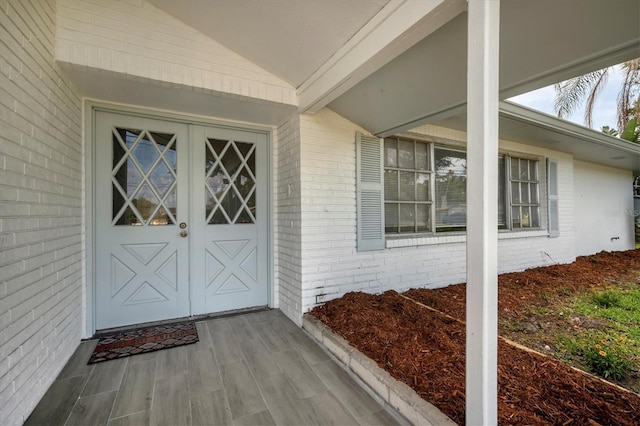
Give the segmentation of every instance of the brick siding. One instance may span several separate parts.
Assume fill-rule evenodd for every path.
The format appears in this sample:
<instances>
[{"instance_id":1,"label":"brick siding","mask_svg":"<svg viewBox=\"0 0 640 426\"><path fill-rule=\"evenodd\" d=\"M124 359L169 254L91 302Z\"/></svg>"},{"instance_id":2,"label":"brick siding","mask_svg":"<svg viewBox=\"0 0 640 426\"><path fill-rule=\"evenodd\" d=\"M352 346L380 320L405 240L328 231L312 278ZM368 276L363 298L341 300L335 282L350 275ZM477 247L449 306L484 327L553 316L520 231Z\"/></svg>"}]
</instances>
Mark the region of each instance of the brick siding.
<instances>
[{"instance_id":1,"label":"brick siding","mask_svg":"<svg viewBox=\"0 0 640 426\"><path fill-rule=\"evenodd\" d=\"M79 343L81 335L82 309L82 238L83 150L81 142L81 103L77 94L64 78L54 61L56 2L51 0L9 1L0 1L0 348L0 424L20 424L25 420Z\"/></svg>"}]
</instances>

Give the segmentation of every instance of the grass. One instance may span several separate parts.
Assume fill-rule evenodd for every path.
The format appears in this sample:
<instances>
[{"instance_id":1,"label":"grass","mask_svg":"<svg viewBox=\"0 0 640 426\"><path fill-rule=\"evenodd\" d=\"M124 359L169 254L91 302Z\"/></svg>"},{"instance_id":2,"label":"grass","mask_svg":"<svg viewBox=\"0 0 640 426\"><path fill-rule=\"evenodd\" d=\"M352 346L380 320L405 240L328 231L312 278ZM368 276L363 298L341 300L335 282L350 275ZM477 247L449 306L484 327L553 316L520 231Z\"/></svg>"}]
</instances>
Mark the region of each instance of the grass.
<instances>
[{"instance_id":1,"label":"grass","mask_svg":"<svg viewBox=\"0 0 640 426\"><path fill-rule=\"evenodd\" d=\"M583 315L607 319L615 322L619 324L640 325L640 289L609 289L602 291L588 294L579 298L575 305L575 311Z\"/></svg>"},{"instance_id":2,"label":"grass","mask_svg":"<svg viewBox=\"0 0 640 426\"><path fill-rule=\"evenodd\" d=\"M567 360L574 360L588 368L592 372L605 378L619 381L627 378L632 371L637 370L640 366L640 288L627 288L622 287L596 291L570 299L558 309L565 317L574 316L579 316L597 319L602 325L602 329L578 329L570 333L558 337L558 345L561 352L560 357Z\"/></svg>"}]
</instances>

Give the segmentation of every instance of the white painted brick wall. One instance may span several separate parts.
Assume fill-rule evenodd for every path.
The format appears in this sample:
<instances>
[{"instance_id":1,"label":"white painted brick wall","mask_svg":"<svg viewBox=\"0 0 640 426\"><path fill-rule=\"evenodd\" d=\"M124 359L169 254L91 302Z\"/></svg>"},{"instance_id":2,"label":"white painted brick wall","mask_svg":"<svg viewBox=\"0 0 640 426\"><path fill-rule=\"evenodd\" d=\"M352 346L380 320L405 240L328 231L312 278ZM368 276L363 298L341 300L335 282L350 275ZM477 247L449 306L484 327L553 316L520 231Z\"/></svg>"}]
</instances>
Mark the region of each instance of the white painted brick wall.
<instances>
[{"instance_id":1,"label":"white painted brick wall","mask_svg":"<svg viewBox=\"0 0 640 426\"><path fill-rule=\"evenodd\" d=\"M575 241L577 255L585 255L604 250L610 251L635 249L634 218L638 213L634 211L632 190L633 176L632 172L585 162L576 161L574 177L575 199L575 219L577 231Z\"/></svg>"},{"instance_id":2,"label":"white painted brick wall","mask_svg":"<svg viewBox=\"0 0 640 426\"><path fill-rule=\"evenodd\" d=\"M302 312L301 300L302 296L301 281L302 276L301 265L301 225L300 146L300 118L295 114L278 128L274 148L275 180L275 198L274 202L275 216L274 224L275 246L274 260L275 290L274 298L282 312L296 322L300 324Z\"/></svg>"},{"instance_id":3,"label":"white painted brick wall","mask_svg":"<svg viewBox=\"0 0 640 426\"><path fill-rule=\"evenodd\" d=\"M69 87L54 61L56 3L52 0L2 0L0 6L0 424L21 424L31 412L79 343L81 334L82 276L82 180L81 103L73 88Z\"/></svg>"},{"instance_id":4,"label":"white painted brick wall","mask_svg":"<svg viewBox=\"0 0 640 426\"><path fill-rule=\"evenodd\" d=\"M300 117L301 150L300 155L301 168L302 266L302 313L319 303L340 296L349 291L379 292L394 289L400 291L413 287L438 287L465 281L466 248L464 236L444 236L387 240L387 250L376 252L356 252L355 149L355 132L362 129L326 108L314 115ZM561 233L559 238L548 238L544 232L518 233L500 234L499 250L500 272L520 270L530 267L550 264L554 262L565 263L575 260L574 240L575 234L573 215L573 158L567 155L501 140L501 149L511 152L559 159L559 184ZM413 131L464 142L465 133L429 126L425 126Z\"/></svg>"},{"instance_id":5,"label":"white painted brick wall","mask_svg":"<svg viewBox=\"0 0 640 426\"><path fill-rule=\"evenodd\" d=\"M161 10L142 0L58 0L56 59L67 64L97 70L209 91L287 104L298 105L295 88Z\"/></svg>"}]
</instances>

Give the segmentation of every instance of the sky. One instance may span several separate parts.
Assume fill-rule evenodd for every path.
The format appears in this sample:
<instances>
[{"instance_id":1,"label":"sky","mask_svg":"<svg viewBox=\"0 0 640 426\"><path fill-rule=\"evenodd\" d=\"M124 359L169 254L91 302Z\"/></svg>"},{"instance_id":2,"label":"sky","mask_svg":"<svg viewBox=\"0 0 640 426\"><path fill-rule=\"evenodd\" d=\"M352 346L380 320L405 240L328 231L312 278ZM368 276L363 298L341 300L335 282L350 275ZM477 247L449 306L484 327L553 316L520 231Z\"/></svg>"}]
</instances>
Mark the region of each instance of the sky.
<instances>
[{"instance_id":1,"label":"sky","mask_svg":"<svg viewBox=\"0 0 640 426\"><path fill-rule=\"evenodd\" d=\"M617 128L616 110L617 97L623 81L623 72L620 66L616 66L610 74L606 85L597 98L594 109L593 122L593 128L598 131L604 126L608 126L613 128ZM508 99L511 101L554 116L553 104L555 97L555 87L552 85ZM584 104L566 119L577 124L584 125Z\"/></svg>"}]
</instances>

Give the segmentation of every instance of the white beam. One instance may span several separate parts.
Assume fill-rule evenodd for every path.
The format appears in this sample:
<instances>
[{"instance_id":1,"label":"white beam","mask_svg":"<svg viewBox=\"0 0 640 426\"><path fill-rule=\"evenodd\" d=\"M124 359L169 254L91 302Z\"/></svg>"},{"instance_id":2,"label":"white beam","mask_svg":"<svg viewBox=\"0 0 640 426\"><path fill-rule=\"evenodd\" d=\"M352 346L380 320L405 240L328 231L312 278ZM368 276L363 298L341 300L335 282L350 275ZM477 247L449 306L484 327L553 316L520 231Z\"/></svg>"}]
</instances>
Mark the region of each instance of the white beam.
<instances>
[{"instance_id":1,"label":"white beam","mask_svg":"<svg viewBox=\"0 0 640 426\"><path fill-rule=\"evenodd\" d=\"M469 0L468 14L467 115L467 240L466 335L466 425L497 425L497 196L498 180L499 30L500 4L499 0Z\"/></svg>"},{"instance_id":2,"label":"white beam","mask_svg":"<svg viewBox=\"0 0 640 426\"><path fill-rule=\"evenodd\" d=\"M466 10L466 0L391 0L383 9L358 32L321 67L298 88L299 108L300 113L315 113L368 76L448 22L454 17Z\"/></svg>"}]
</instances>

